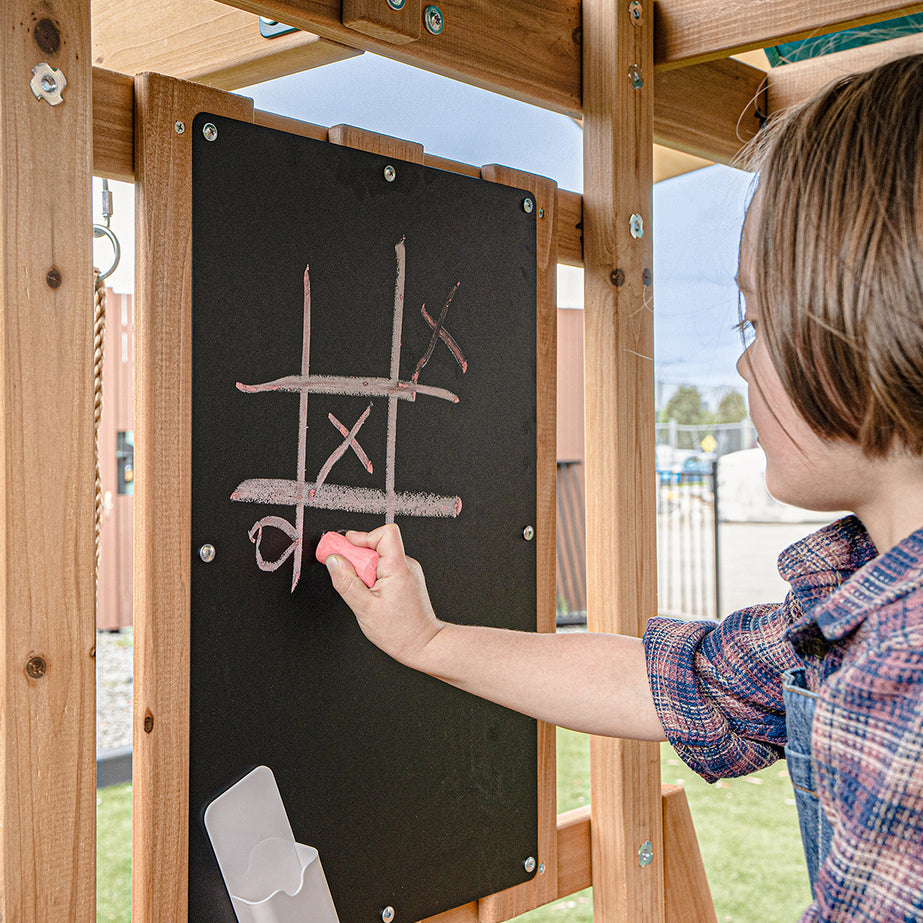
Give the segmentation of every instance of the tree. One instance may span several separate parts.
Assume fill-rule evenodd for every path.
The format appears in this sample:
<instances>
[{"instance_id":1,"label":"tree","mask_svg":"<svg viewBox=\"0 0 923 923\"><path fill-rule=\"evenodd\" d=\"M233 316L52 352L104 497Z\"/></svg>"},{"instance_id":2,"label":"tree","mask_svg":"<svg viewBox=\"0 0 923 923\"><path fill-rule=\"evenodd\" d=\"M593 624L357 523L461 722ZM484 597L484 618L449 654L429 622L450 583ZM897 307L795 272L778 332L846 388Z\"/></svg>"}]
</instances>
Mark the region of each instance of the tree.
<instances>
[{"instance_id":1,"label":"tree","mask_svg":"<svg viewBox=\"0 0 923 923\"><path fill-rule=\"evenodd\" d=\"M667 403L664 413L666 420L673 420L681 424L703 424L711 422L700 393L695 386L687 385L680 385Z\"/></svg>"},{"instance_id":2,"label":"tree","mask_svg":"<svg viewBox=\"0 0 923 923\"><path fill-rule=\"evenodd\" d=\"M715 419L715 423L738 423L747 417L747 408L746 403L742 395L737 390L729 390L722 398L718 406Z\"/></svg>"}]
</instances>

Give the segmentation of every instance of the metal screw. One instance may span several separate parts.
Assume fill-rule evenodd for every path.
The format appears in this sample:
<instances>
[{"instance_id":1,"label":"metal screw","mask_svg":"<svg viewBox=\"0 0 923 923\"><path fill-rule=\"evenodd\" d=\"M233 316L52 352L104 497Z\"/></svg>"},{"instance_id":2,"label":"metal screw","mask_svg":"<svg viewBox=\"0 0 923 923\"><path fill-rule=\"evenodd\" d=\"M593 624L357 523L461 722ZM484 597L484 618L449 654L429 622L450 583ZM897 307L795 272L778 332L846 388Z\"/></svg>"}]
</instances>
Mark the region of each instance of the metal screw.
<instances>
[{"instance_id":1,"label":"metal screw","mask_svg":"<svg viewBox=\"0 0 923 923\"><path fill-rule=\"evenodd\" d=\"M183 122L179 120L175 122L174 128L176 133L180 135L185 132L185 126Z\"/></svg>"},{"instance_id":2,"label":"metal screw","mask_svg":"<svg viewBox=\"0 0 923 923\"><path fill-rule=\"evenodd\" d=\"M528 214L532 213L534 209L534 201L528 197L523 200L522 205L523 210Z\"/></svg>"},{"instance_id":3,"label":"metal screw","mask_svg":"<svg viewBox=\"0 0 923 923\"><path fill-rule=\"evenodd\" d=\"M638 0L632 0L628 8L632 24L638 26L642 25L643 21L643 8L641 2Z\"/></svg>"},{"instance_id":4,"label":"metal screw","mask_svg":"<svg viewBox=\"0 0 923 923\"><path fill-rule=\"evenodd\" d=\"M544 218L544 209L539 208L538 216L540 219Z\"/></svg>"},{"instance_id":5,"label":"metal screw","mask_svg":"<svg viewBox=\"0 0 923 923\"><path fill-rule=\"evenodd\" d=\"M211 544L203 544L199 550L199 555L202 561L206 563L210 563L214 560L216 553L215 547Z\"/></svg>"},{"instance_id":6,"label":"metal screw","mask_svg":"<svg viewBox=\"0 0 923 923\"><path fill-rule=\"evenodd\" d=\"M43 99L53 107L63 102L63 91L67 84L64 74L57 68L43 62L32 68L32 77L30 81L30 87L36 99Z\"/></svg>"},{"instance_id":7,"label":"metal screw","mask_svg":"<svg viewBox=\"0 0 923 923\"><path fill-rule=\"evenodd\" d=\"M391 923L395 918L395 912L392 906L386 906L381 913L381 918L384 923Z\"/></svg>"},{"instance_id":8,"label":"metal screw","mask_svg":"<svg viewBox=\"0 0 923 923\"><path fill-rule=\"evenodd\" d=\"M643 226L643 220L641 214L632 214L630 217L629 226L629 230L632 238L637 239L641 239L644 233Z\"/></svg>"},{"instance_id":9,"label":"metal screw","mask_svg":"<svg viewBox=\"0 0 923 923\"><path fill-rule=\"evenodd\" d=\"M396 171L394 167L390 164L385 167L383 173L385 180L390 183L395 181L396 177Z\"/></svg>"},{"instance_id":10,"label":"metal screw","mask_svg":"<svg viewBox=\"0 0 923 923\"><path fill-rule=\"evenodd\" d=\"M611 284L617 287L621 287L625 281L625 274L623 269L618 268L610 272L609 280Z\"/></svg>"},{"instance_id":11,"label":"metal screw","mask_svg":"<svg viewBox=\"0 0 923 923\"><path fill-rule=\"evenodd\" d=\"M648 867L653 861L654 856L652 843L648 840L641 844L638 851L639 863L640 867Z\"/></svg>"},{"instance_id":12,"label":"metal screw","mask_svg":"<svg viewBox=\"0 0 923 923\"><path fill-rule=\"evenodd\" d=\"M428 32L434 35L438 35L444 30L445 22L442 12L438 6L430 5L424 11L424 24Z\"/></svg>"},{"instance_id":13,"label":"metal screw","mask_svg":"<svg viewBox=\"0 0 923 923\"><path fill-rule=\"evenodd\" d=\"M523 865L526 872L530 874L536 870L537 864L536 859L531 856L524 860Z\"/></svg>"},{"instance_id":14,"label":"metal screw","mask_svg":"<svg viewBox=\"0 0 923 923\"><path fill-rule=\"evenodd\" d=\"M154 719L152 714L149 713L145 715L143 725L144 732L148 734L152 732L154 725Z\"/></svg>"},{"instance_id":15,"label":"metal screw","mask_svg":"<svg viewBox=\"0 0 923 923\"><path fill-rule=\"evenodd\" d=\"M207 141L212 142L216 140L218 136L218 129L214 124L209 122L204 125L202 131L203 131L203 135Z\"/></svg>"},{"instance_id":16,"label":"metal screw","mask_svg":"<svg viewBox=\"0 0 923 923\"><path fill-rule=\"evenodd\" d=\"M644 86L644 82L640 67L636 64L632 64L629 68L629 79L634 90L638 91Z\"/></svg>"},{"instance_id":17,"label":"metal screw","mask_svg":"<svg viewBox=\"0 0 923 923\"><path fill-rule=\"evenodd\" d=\"M645 268L642 272L642 282L645 287L652 285L652 273L649 268Z\"/></svg>"},{"instance_id":18,"label":"metal screw","mask_svg":"<svg viewBox=\"0 0 923 923\"><path fill-rule=\"evenodd\" d=\"M538 869L538 871L540 875L545 873L545 865L544 863L540 863Z\"/></svg>"},{"instance_id":19,"label":"metal screw","mask_svg":"<svg viewBox=\"0 0 923 923\"><path fill-rule=\"evenodd\" d=\"M59 269L53 266L46 272L46 282L49 287L56 290L62 284L62 275Z\"/></svg>"},{"instance_id":20,"label":"metal screw","mask_svg":"<svg viewBox=\"0 0 923 923\"><path fill-rule=\"evenodd\" d=\"M523 530L523 538L527 541L532 541L535 535L535 531L532 525L528 525Z\"/></svg>"},{"instance_id":21,"label":"metal screw","mask_svg":"<svg viewBox=\"0 0 923 923\"><path fill-rule=\"evenodd\" d=\"M27 675L32 679L39 679L43 677L47 670L47 664L44 658L39 655L33 655L27 662L25 667Z\"/></svg>"},{"instance_id":22,"label":"metal screw","mask_svg":"<svg viewBox=\"0 0 923 923\"><path fill-rule=\"evenodd\" d=\"M405 4L405 0L387 0L387 4L390 9L397 11L401 10Z\"/></svg>"}]
</instances>

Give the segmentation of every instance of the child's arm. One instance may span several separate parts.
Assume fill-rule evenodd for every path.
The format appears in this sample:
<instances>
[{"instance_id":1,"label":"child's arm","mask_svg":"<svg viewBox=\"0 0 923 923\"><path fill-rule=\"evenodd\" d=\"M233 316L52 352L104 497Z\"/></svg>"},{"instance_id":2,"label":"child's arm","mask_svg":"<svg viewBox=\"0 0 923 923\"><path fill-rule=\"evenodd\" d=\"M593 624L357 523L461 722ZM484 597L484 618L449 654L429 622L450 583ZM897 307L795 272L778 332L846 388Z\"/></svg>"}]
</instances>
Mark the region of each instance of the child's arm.
<instances>
[{"instance_id":1,"label":"child's arm","mask_svg":"<svg viewBox=\"0 0 923 923\"><path fill-rule=\"evenodd\" d=\"M554 724L595 734L662 741L664 737L648 682L641 640L612 634L543 634L449 624L435 618L419 563L405 556L399 529L391 524L368 533L349 532L346 537L356 545L373 548L379 553L378 578L371 590L362 583L351 564L338 554L326 559L334 586L353 611L363 632L371 641L399 662L494 702Z\"/></svg>"}]
</instances>

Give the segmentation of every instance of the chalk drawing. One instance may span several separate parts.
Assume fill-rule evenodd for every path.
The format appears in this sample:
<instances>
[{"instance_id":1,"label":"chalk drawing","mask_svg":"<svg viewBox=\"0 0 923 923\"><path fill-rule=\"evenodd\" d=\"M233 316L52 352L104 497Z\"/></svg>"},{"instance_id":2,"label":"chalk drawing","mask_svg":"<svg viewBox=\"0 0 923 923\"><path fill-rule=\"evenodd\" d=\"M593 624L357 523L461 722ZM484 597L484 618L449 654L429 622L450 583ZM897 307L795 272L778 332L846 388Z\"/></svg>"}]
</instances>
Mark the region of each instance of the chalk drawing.
<instances>
[{"instance_id":1,"label":"chalk drawing","mask_svg":"<svg viewBox=\"0 0 923 923\"><path fill-rule=\"evenodd\" d=\"M397 516L458 517L462 506L461 498L396 490L395 466L398 404L400 400L415 402L418 395L458 403L459 397L447 389L422 384L418 381L439 340L447 347L464 374L469 366L459 346L444 327L449 308L461 283L456 281L436 321L422 305L421 316L433 332L410 380L400 380L406 256L405 239L395 245L396 265L389 377L318 376L310 373L311 294L309 265L304 270L303 332L301 373L258 384L236 383L242 393L291 392L299 393L299 421L296 475L294 479L253 478L242 481L230 496L235 501L294 506L295 524L279 516L267 516L255 522L247 534L254 545L257 567L266 572L276 571L290 556L293 561L292 592L299 582L303 553L305 507L380 515L390 524ZM350 430L331 413L327 418L344 439L322 465L313 482L306 481L307 415L309 394L387 398L388 406L384 489L379 489L332 484L327 479L335 466L350 448L370 475L374 466L356 438L373 409L370 402ZM265 528L279 529L290 542L274 561L264 558L261 545Z\"/></svg>"}]
</instances>

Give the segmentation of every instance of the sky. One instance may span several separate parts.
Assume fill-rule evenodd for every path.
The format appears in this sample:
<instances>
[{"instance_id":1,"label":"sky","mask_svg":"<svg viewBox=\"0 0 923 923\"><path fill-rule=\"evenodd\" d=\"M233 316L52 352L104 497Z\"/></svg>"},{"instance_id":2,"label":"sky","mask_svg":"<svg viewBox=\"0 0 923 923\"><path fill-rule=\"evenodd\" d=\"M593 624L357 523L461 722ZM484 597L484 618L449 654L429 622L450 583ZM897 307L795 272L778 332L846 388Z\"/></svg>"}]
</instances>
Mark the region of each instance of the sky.
<instances>
[{"instance_id":1,"label":"sky","mask_svg":"<svg viewBox=\"0 0 923 923\"><path fill-rule=\"evenodd\" d=\"M343 123L421 143L427 153L476 166L497 163L555 179L560 188L582 192L582 131L573 119L367 53L343 61L239 90L260 109L325 126ZM730 387L743 387L734 367L740 350L739 335L732 329L737 320L737 291L734 283L739 235L751 176L730 168L717 165L657 183L654 190L654 265L655 370L660 405L678 383L694 384L713 402ZM115 211L110 224L122 243L122 262L108 282L115 291L133 291L131 186L112 182ZM559 266L559 307L582 307L581 271ZM96 265L109 265L112 247L103 238L95 244ZM95 180L94 220L100 222L99 180Z\"/></svg>"}]
</instances>

